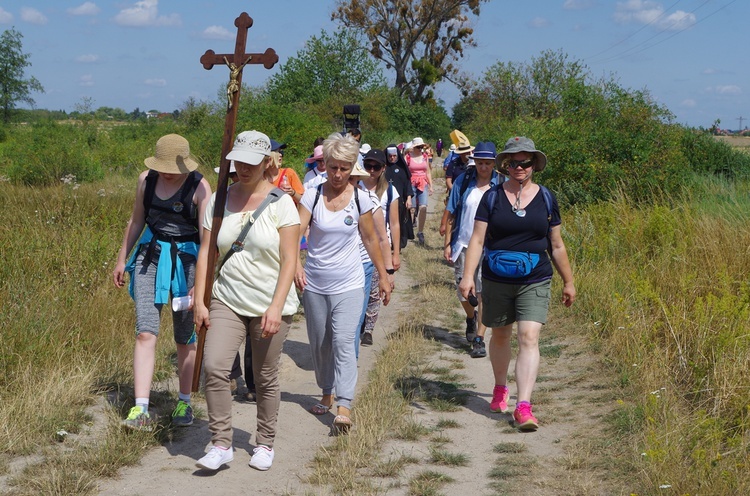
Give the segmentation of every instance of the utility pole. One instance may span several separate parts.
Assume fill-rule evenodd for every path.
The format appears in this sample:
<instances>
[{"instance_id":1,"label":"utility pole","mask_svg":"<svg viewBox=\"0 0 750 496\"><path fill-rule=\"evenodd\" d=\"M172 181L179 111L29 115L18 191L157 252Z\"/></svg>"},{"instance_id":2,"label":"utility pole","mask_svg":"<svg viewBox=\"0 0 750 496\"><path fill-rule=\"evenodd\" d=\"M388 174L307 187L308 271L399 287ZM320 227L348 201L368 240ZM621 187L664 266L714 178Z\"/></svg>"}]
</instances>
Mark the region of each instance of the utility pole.
<instances>
[{"instance_id":1,"label":"utility pole","mask_svg":"<svg viewBox=\"0 0 750 496\"><path fill-rule=\"evenodd\" d=\"M747 119L741 116L736 119L739 121L739 131L742 131L743 129L742 124L743 120L747 120Z\"/></svg>"}]
</instances>

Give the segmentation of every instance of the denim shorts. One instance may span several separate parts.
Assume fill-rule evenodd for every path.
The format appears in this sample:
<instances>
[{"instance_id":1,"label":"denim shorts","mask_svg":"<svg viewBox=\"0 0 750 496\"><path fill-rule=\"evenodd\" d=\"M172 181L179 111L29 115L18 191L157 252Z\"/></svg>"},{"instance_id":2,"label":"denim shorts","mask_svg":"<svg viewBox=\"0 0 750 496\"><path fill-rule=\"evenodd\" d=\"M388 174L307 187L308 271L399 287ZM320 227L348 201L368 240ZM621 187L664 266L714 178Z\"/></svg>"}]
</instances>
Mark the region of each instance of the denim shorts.
<instances>
[{"instance_id":1,"label":"denim shorts","mask_svg":"<svg viewBox=\"0 0 750 496\"><path fill-rule=\"evenodd\" d=\"M412 187L413 196L412 205L414 207L427 206L429 201L429 195L427 189L423 190L418 190L413 184Z\"/></svg>"},{"instance_id":2,"label":"denim shorts","mask_svg":"<svg viewBox=\"0 0 750 496\"><path fill-rule=\"evenodd\" d=\"M482 322L486 327L495 328L506 326L518 321L531 321L546 324L550 298L551 280L528 284L511 284L495 282L487 279L483 279L483 289L481 295L483 305Z\"/></svg>"}]
</instances>

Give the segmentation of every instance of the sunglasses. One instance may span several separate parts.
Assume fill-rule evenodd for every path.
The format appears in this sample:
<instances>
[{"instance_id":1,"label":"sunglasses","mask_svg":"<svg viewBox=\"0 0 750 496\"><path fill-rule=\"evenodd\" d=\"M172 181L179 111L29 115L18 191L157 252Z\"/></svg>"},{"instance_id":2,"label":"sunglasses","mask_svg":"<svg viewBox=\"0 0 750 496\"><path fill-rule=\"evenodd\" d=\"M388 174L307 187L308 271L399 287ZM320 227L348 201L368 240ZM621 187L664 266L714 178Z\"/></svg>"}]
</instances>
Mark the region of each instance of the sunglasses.
<instances>
[{"instance_id":1,"label":"sunglasses","mask_svg":"<svg viewBox=\"0 0 750 496\"><path fill-rule=\"evenodd\" d=\"M377 163L365 163L363 166L366 171L378 171L382 169L384 165Z\"/></svg>"},{"instance_id":2,"label":"sunglasses","mask_svg":"<svg viewBox=\"0 0 750 496\"><path fill-rule=\"evenodd\" d=\"M511 160L507 163L509 168L514 168L514 169L519 167L523 169L531 168L534 164L534 160L532 159L526 159L528 160L520 161Z\"/></svg>"}]
</instances>

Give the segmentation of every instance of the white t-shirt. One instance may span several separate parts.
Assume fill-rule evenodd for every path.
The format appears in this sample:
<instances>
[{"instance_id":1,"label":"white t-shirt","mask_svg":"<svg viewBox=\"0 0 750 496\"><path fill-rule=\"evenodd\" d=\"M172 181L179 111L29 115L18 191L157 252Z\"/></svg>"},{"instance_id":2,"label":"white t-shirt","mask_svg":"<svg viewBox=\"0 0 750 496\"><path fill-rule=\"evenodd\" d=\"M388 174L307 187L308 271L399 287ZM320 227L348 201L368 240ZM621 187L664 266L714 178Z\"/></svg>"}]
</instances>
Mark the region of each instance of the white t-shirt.
<instances>
[{"instance_id":1,"label":"white t-shirt","mask_svg":"<svg viewBox=\"0 0 750 496\"><path fill-rule=\"evenodd\" d=\"M479 188L473 187L468 193L464 204L461 210L460 226L456 240L455 249L452 251L451 258L454 263L457 260L462 250L467 247L472 235L474 226L474 218L480 202L485 192Z\"/></svg>"},{"instance_id":2,"label":"white t-shirt","mask_svg":"<svg viewBox=\"0 0 750 496\"><path fill-rule=\"evenodd\" d=\"M303 184L305 184L317 177L321 177L327 178L327 171L319 171L316 166L311 169L306 173L304 177ZM308 189L306 185L304 189Z\"/></svg>"},{"instance_id":3,"label":"white t-shirt","mask_svg":"<svg viewBox=\"0 0 750 496\"><path fill-rule=\"evenodd\" d=\"M305 268L305 274L307 281L307 289L315 293L329 295L338 294L358 288L364 288L364 273L359 252L359 213L353 192L347 207L334 213L326 208L322 192L313 212L313 206L317 193L317 188L306 190L300 202L300 207L305 208L312 214L309 235L307 239L308 247ZM361 211L366 212L372 210L372 202L368 194L358 190L358 199Z\"/></svg>"},{"instance_id":4,"label":"white t-shirt","mask_svg":"<svg viewBox=\"0 0 750 496\"><path fill-rule=\"evenodd\" d=\"M383 215L380 204L374 192L369 191L365 189L360 189L360 192L363 193L369 194L371 200L373 205L371 211L374 217L377 215ZM372 261L366 249L361 237L361 232L360 234L359 244L360 256L361 260L363 264L367 263Z\"/></svg>"},{"instance_id":5,"label":"white t-shirt","mask_svg":"<svg viewBox=\"0 0 750 496\"><path fill-rule=\"evenodd\" d=\"M245 238L243 250L231 256L215 280L212 290L212 296L221 301L238 314L243 316L254 317L262 316L270 305L275 291L280 269L280 243L279 228L300 225L299 215L293 201L289 195L283 195L278 201L269 204L257 219ZM232 245L237 239L243 227L254 211L234 212L226 209L217 240L219 255L216 266L217 270ZM298 309L299 302L295 288L291 284L281 315L294 315ZM216 197L214 192L206 209L204 220L204 228L211 231Z\"/></svg>"},{"instance_id":6,"label":"white t-shirt","mask_svg":"<svg viewBox=\"0 0 750 496\"><path fill-rule=\"evenodd\" d=\"M385 189L380 199L381 208L383 209L384 217L389 210L388 199L388 188L392 190L391 203L397 200L400 196L395 187L390 183L386 191ZM389 241L393 244L391 236L390 223L391 218L389 213L388 215L388 221L386 224L386 230Z\"/></svg>"},{"instance_id":7,"label":"white t-shirt","mask_svg":"<svg viewBox=\"0 0 750 496\"><path fill-rule=\"evenodd\" d=\"M303 186L305 190L310 189L315 189L319 185L325 183L327 180L327 173L323 173L313 177L305 182L304 182Z\"/></svg>"}]
</instances>

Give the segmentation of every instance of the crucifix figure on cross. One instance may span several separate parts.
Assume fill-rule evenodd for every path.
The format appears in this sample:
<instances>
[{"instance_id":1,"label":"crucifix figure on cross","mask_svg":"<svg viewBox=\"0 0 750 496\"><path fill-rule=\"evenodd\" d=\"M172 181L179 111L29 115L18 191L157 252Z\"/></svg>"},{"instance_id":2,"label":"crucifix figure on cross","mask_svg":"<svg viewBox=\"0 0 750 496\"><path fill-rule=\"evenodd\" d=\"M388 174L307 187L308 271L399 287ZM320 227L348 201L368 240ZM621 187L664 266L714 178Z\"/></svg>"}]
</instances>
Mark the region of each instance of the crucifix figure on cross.
<instances>
[{"instance_id":1,"label":"crucifix figure on cross","mask_svg":"<svg viewBox=\"0 0 750 496\"><path fill-rule=\"evenodd\" d=\"M217 54L212 50L208 50L201 56L200 61L204 68L209 70L215 65L225 64L230 69L230 78L227 88L227 107L219 173L216 192L215 205L209 242L209 253L216 252L217 237L224 215L227 192L227 185L229 173L229 161L225 158L231 150L235 132L236 117L241 87L243 68L248 64L262 64L266 69L270 69L278 62L279 58L275 51L269 47L264 53L252 54L245 53L247 37L247 31L253 24L253 19L245 12L236 18L234 24L238 28L234 54ZM193 393L199 390L199 386L205 336L207 329L204 327L197 330L198 337L192 388ZM210 306L211 292L216 261L214 257L208 257L207 274L204 297L206 306Z\"/></svg>"},{"instance_id":2,"label":"crucifix figure on cross","mask_svg":"<svg viewBox=\"0 0 750 496\"><path fill-rule=\"evenodd\" d=\"M238 79L243 67L251 60L252 56L251 54L244 63L242 63L239 67L233 62L228 61L226 57L223 58L230 71L230 80L227 86L227 110L231 110L232 106L232 100L234 93L238 92L240 88L238 81Z\"/></svg>"}]
</instances>

